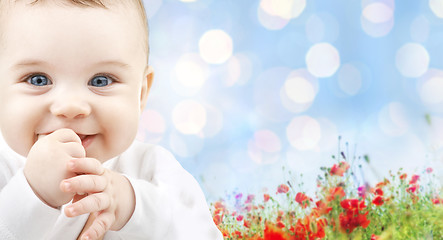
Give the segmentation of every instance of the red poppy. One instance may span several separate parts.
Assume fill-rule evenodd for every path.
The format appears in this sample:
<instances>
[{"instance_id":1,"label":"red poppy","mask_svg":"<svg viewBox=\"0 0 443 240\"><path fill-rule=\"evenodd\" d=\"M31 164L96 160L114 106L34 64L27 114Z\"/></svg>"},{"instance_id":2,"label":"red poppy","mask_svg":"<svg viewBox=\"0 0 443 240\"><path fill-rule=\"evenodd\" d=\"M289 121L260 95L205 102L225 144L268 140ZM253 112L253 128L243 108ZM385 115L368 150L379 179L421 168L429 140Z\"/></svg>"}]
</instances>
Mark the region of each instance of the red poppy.
<instances>
[{"instance_id":1,"label":"red poppy","mask_svg":"<svg viewBox=\"0 0 443 240\"><path fill-rule=\"evenodd\" d=\"M415 193L418 187L418 186L419 185L415 184L406 189L409 193Z\"/></svg>"},{"instance_id":2,"label":"red poppy","mask_svg":"<svg viewBox=\"0 0 443 240\"><path fill-rule=\"evenodd\" d=\"M328 205L321 200L320 200L316 202L316 206L318 206L312 210L316 210L320 215L324 215L328 213L332 210L332 207L328 207Z\"/></svg>"},{"instance_id":3,"label":"red poppy","mask_svg":"<svg viewBox=\"0 0 443 240\"><path fill-rule=\"evenodd\" d=\"M374 194L379 196L383 196L384 193L382 189L381 188L377 188L374 190Z\"/></svg>"},{"instance_id":4,"label":"red poppy","mask_svg":"<svg viewBox=\"0 0 443 240\"><path fill-rule=\"evenodd\" d=\"M331 195L327 196L327 201L329 202L335 200L338 196L338 199L340 199L344 197L345 195L345 193L343 189L341 188L343 187L337 187L329 189L330 194Z\"/></svg>"},{"instance_id":5,"label":"red poppy","mask_svg":"<svg viewBox=\"0 0 443 240\"><path fill-rule=\"evenodd\" d=\"M287 193L289 191L289 187L287 185L283 184L282 184L278 186L277 193Z\"/></svg>"},{"instance_id":6,"label":"red poppy","mask_svg":"<svg viewBox=\"0 0 443 240\"><path fill-rule=\"evenodd\" d=\"M364 228L368 226L370 222L366 217L368 213L369 212L367 212L363 214L353 214L352 211L347 211L346 214L341 213L339 216L340 226L342 231L344 231L348 233L350 233L356 228L360 226Z\"/></svg>"},{"instance_id":7,"label":"red poppy","mask_svg":"<svg viewBox=\"0 0 443 240\"><path fill-rule=\"evenodd\" d=\"M241 215L237 216L236 220L238 221L242 221L244 217L242 216L244 215Z\"/></svg>"},{"instance_id":8,"label":"red poppy","mask_svg":"<svg viewBox=\"0 0 443 240\"><path fill-rule=\"evenodd\" d=\"M383 205L384 201L383 197L379 195L375 197L372 202L373 204L379 206Z\"/></svg>"},{"instance_id":9,"label":"red poppy","mask_svg":"<svg viewBox=\"0 0 443 240\"><path fill-rule=\"evenodd\" d=\"M405 172L404 174L400 175L400 179L403 180L407 178L407 174Z\"/></svg>"},{"instance_id":10,"label":"red poppy","mask_svg":"<svg viewBox=\"0 0 443 240\"><path fill-rule=\"evenodd\" d=\"M332 175L343 176L343 175L350 167L350 166L347 162L343 161L338 164L339 165L335 164L333 165L330 171L331 176Z\"/></svg>"},{"instance_id":11,"label":"red poppy","mask_svg":"<svg viewBox=\"0 0 443 240\"><path fill-rule=\"evenodd\" d=\"M438 198L433 198L435 199L431 199L434 205L435 204L441 204L442 203L442 199Z\"/></svg>"},{"instance_id":12,"label":"red poppy","mask_svg":"<svg viewBox=\"0 0 443 240\"><path fill-rule=\"evenodd\" d=\"M286 240L290 239L290 238L289 234L285 233L282 229L270 224L266 224L265 226L264 235L264 240Z\"/></svg>"},{"instance_id":13,"label":"red poppy","mask_svg":"<svg viewBox=\"0 0 443 240\"><path fill-rule=\"evenodd\" d=\"M298 192L295 198L295 201L300 204L302 208L306 208L309 204L310 203L308 202L313 200L303 193L299 192Z\"/></svg>"},{"instance_id":14,"label":"red poppy","mask_svg":"<svg viewBox=\"0 0 443 240\"><path fill-rule=\"evenodd\" d=\"M270 197L270 195L268 194L264 194L264 202L265 202L269 201Z\"/></svg>"}]
</instances>

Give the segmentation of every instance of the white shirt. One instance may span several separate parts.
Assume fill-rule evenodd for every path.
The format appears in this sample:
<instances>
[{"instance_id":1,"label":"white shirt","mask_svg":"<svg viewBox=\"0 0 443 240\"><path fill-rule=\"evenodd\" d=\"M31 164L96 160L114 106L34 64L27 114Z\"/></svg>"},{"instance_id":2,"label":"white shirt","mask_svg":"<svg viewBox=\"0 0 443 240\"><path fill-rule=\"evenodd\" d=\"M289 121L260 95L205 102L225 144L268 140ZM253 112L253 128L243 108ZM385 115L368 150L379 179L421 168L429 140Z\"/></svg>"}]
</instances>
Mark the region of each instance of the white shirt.
<instances>
[{"instance_id":1,"label":"white shirt","mask_svg":"<svg viewBox=\"0 0 443 240\"><path fill-rule=\"evenodd\" d=\"M127 177L133 186L136 198L136 204L134 212L128 223L119 231L108 231L105 235L105 240L123 239L138 240L222 240L223 238L213 221L203 193L195 179L185 170L181 166L171 153L159 146L142 143L135 141L129 149L119 156L102 164L107 168L121 173ZM76 239L80 233L88 218L88 214L83 215L73 218L66 217L63 210L64 206L60 209L55 209L45 204L34 194L23 173L23 169L26 159L11 150L0 136L0 239L5 240L50 239Z\"/></svg>"}]
</instances>

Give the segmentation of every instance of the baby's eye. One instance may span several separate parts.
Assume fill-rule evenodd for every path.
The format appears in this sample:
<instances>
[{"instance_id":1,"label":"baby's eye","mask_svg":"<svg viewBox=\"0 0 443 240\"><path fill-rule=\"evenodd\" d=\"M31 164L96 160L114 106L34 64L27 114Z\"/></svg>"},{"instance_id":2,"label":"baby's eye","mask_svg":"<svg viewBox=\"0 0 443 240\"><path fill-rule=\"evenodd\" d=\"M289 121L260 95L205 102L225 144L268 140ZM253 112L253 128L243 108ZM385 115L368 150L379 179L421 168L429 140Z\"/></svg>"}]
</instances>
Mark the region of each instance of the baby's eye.
<instances>
[{"instance_id":1,"label":"baby's eye","mask_svg":"<svg viewBox=\"0 0 443 240\"><path fill-rule=\"evenodd\" d=\"M89 81L88 85L96 87L104 87L112 83L113 82L109 77L103 76L97 76L95 77Z\"/></svg>"},{"instance_id":2,"label":"baby's eye","mask_svg":"<svg viewBox=\"0 0 443 240\"><path fill-rule=\"evenodd\" d=\"M42 75L34 75L27 79L27 82L33 85L38 86L44 86L52 84L52 83L46 76Z\"/></svg>"}]
</instances>

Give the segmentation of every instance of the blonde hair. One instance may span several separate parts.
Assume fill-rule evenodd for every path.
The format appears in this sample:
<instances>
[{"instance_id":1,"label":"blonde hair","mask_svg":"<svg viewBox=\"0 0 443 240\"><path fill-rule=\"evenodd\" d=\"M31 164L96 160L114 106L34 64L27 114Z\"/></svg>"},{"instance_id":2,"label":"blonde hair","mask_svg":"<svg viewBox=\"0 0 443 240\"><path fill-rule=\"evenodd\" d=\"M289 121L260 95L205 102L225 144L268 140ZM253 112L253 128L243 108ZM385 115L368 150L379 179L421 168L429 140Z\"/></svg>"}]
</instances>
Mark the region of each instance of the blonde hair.
<instances>
[{"instance_id":1,"label":"blonde hair","mask_svg":"<svg viewBox=\"0 0 443 240\"><path fill-rule=\"evenodd\" d=\"M107 9L109 5L117 3L127 4L128 3L133 3L131 7L135 7L138 14L141 25L142 31L143 31L142 35L143 37L142 42L144 50L146 53L146 60L149 61L149 33L148 22L146 14L144 5L142 0L123 0L119 1L111 0L64 0L64 2L80 7L99 7ZM44 2L47 0L35 0L29 4L33 5L40 2ZM2 3L6 0L0 0L0 11Z\"/></svg>"}]
</instances>

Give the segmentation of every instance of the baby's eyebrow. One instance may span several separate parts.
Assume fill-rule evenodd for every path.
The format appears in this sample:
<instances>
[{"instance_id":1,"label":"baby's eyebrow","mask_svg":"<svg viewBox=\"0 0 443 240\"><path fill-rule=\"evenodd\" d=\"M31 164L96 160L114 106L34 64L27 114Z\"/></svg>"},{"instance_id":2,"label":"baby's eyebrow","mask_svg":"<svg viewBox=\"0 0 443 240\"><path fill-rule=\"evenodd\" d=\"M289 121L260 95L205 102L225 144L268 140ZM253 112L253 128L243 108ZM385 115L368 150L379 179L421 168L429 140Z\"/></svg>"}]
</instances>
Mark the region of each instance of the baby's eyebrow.
<instances>
[{"instance_id":1,"label":"baby's eyebrow","mask_svg":"<svg viewBox=\"0 0 443 240\"><path fill-rule=\"evenodd\" d=\"M103 61L96 63L98 64L93 64L96 65L112 65L123 68L129 68L129 65L125 63L115 60L105 60L107 61Z\"/></svg>"},{"instance_id":2,"label":"baby's eyebrow","mask_svg":"<svg viewBox=\"0 0 443 240\"><path fill-rule=\"evenodd\" d=\"M19 63L13 64L11 68L15 69L18 68L30 66L42 66L46 65L46 66L50 65L50 64L44 61L33 59L27 59L17 62ZM92 65L93 67L107 65L112 65L116 67L124 68L128 68L131 66L127 64L117 60L104 60L106 61L101 61L96 63Z\"/></svg>"},{"instance_id":3,"label":"baby's eyebrow","mask_svg":"<svg viewBox=\"0 0 443 240\"><path fill-rule=\"evenodd\" d=\"M23 60L15 64L13 64L11 68L17 68L29 66L44 65L49 65L49 64L43 61L39 60L29 59L25 59L27 60Z\"/></svg>"}]
</instances>

